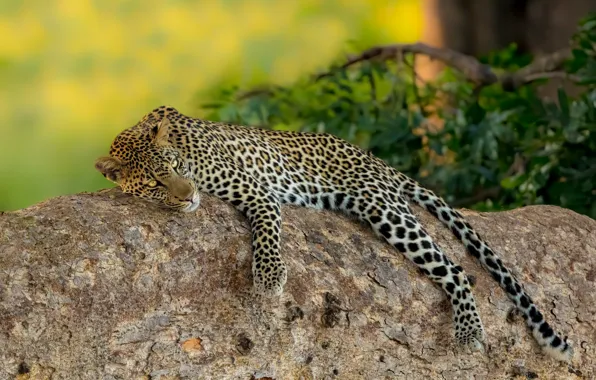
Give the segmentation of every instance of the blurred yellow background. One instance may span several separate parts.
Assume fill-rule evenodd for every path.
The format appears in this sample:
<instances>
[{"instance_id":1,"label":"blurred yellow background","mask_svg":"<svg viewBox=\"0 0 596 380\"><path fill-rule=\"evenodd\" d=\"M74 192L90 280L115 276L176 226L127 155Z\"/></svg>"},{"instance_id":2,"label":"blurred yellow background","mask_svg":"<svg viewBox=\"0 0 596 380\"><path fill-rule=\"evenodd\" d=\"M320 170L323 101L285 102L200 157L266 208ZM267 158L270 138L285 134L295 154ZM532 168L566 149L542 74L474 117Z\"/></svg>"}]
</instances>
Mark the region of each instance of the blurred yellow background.
<instances>
[{"instance_id":1,"label":"blurred yellow background","mask_svg":"<svg viewBox=\"0 0 596 380\"><path fill-rule=\"evenodd\" d=\"M116 134L138 121L143 114L162 104L173 105L187 115L202 116L197 107L198 101L208 101L206 93L211 89L233 84L246 88L263 82L288 83L303 75L317 71L344 52L381 43L413 41L420 37L422 20L420 0L205 0L201 1L35 0L0 0L0 129L0 211L21 208L56 195L95 190L111 186L93 167L94 158L108 153L109 145Z\"/></svg>"}]
</instances>

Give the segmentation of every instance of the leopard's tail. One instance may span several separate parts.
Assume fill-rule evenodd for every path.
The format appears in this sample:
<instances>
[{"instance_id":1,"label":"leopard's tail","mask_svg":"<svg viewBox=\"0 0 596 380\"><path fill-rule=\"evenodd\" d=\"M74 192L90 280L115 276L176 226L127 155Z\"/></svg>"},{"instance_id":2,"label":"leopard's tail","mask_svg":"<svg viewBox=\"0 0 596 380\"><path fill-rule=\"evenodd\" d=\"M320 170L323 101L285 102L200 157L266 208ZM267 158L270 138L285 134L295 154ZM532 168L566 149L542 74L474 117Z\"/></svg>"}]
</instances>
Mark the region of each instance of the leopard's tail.
<instances>
[{"instance_id":1,"label":"leopard's tail","mask_svg":"<svg viewBox=\"0 0 596 380\"><path fill-rule=\"evenodd\" d=\"M423 187L418 183L397 172L396 177L401 184L400 190L406 197L432 214L451 230L454 235L463 243L469 253L480 261L482 267L490 273L494 280L498 283L522 314L535 339L547 354L561 361L570 361L573 355L573 350L566 337L562 338L557 334L545 320L543 315L520 283L497 255L470 225L458 211L447 205L445 201L431 191Z\"/></svg>"}]
</instances>

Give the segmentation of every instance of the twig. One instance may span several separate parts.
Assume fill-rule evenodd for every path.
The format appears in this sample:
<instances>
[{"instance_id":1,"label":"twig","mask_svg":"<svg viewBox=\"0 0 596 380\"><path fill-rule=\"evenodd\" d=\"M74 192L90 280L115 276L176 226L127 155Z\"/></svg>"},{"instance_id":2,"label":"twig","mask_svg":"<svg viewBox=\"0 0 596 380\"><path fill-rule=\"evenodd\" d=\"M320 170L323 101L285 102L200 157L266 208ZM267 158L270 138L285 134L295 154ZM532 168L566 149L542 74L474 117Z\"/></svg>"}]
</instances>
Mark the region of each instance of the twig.
<instances>
[{"instance_id":1,"label":"twig","mask_svg":"<svg viewBox=\"0 0 596 380\"><path fill-rule=\"evenodd\" d=\"M554 71L552 72L543 72L539 73L529 74L525 76L511 76L502 78L502 82L503 88L507 91L513 91L518 88L526 84L539 80L556 78L565 79L576 83L580 81L580 79L578 76L561 71Z\"/></svg>"},{"instance_id":2,"label":"twig","mask_svg":"<svg viewBox=\"0 0 596 380\"><path fill-rule=\"evenodd\" d=\"M428 113L422 104L422 102L419 91L417 84L416 86L416 81L418 80L423 83L425 83L425 80L421 77L420 77L415 68L416 57L414 57L414 64L410 65L409 63L404 61L404 64L410 68L412 72L412 76L414 87L413 85L413 90L415 98L421 113L426 119L429 115Z\"/></svg>"},{"instance_id":3,"label":"twig","mask_svg":"<svg viewBox=\"0 0 596 380\"><path fill-rule=\"evenodd\" d=\"M500 78L503 88L508 91L513 91L521 86L536 80L558 77L568 79L574 82L578 82L579 78L573 75L568 75L560 71L566 61L572 57L572 52L570 48L565 48L537 58L528 65L520 69L513 73L509 73L503 74Z\"/></svg>"},{"instance_id":4,"label":"twig","mask_svg":"<svg viewBox=\"0 0 596 380\"><path fill-rule=\"evenodd\" d=\"M236 100L240 101L253 97L263 95L272 95L274 90L274 88L270 87L264 87L260 88L257 88L243 92L237 95Z\"/></svg>"},{"instance_id":5,"label":"twig","mask_svg":"<svg viewBox=\"0 0 596 380\"><path fill-rule=\"evenodd\" d=\"M524 79L529 82L529 81L533 81L543 79L550 79L555 78L570 79L574 81L578 81L579 77L576 76L568 73L559 71L554 71L556 72L548 72L532 74L525 77Z\"/></svg>"},{"instance_id":6,"label":"twig","mask_svg":"<svg viewBox=\"0 0 596 380\"><path fill-rule=\"evenodd\" d=\"M371 99L375 104L377 100L376 86L376 83L374 78L374 74L371 72L367 75L371 90Z\"/></svg>"},{"instance_id":7,"label":"twig","mask_svg":"<svg viewBox=\"0 0 596 380\"><path fill-rule=\"evenodd\" d=\"M572 57L572 52L570 48L565 48L549 54L541 56L536 58L528 65L515 72L515 76L524 77L534 74L554 71L560 69L566 61Z\"/></svg>"}]
</instances>

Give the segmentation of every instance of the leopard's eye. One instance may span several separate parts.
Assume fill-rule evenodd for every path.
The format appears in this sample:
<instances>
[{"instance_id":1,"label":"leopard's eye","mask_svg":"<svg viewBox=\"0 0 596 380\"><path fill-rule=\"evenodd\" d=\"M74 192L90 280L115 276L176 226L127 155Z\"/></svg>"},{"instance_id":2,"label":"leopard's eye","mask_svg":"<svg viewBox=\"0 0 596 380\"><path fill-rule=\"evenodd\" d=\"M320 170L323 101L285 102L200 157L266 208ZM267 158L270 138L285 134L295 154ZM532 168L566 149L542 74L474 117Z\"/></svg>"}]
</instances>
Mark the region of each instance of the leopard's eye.
<instances>
[{"instance_id":1,"label":"leopard's eye","mask_svg":"<svg viewBox=\"0 0 596 380\"><path fill-rule=\"evenodd\" d=\"M157 182L156 180L151 180L146 184L150 187L156 187L158 183Z\"/></svg>"},{"instance_id":2,"label":"leopard's eye","mask_svg":"<svg viewBox=\"0 0 596 380\"><path fill-rule=\"evenodd\" d=\"M179 161L176 157L171 163L171 165L173 168L177 168L179 165Z\"/></svg>"}]
</instances>

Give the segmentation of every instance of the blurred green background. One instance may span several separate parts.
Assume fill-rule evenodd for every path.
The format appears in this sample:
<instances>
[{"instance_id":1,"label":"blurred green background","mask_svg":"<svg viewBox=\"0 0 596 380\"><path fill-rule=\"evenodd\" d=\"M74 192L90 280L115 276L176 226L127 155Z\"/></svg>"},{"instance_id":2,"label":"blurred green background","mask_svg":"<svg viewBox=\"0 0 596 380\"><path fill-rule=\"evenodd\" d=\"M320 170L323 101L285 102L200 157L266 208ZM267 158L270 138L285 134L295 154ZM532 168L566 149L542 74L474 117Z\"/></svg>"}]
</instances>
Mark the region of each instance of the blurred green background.
<instances>
[{"instance_id":1,"label":"blurred green background","mask_svg":"<svg viewBox=\"0 0 596 380\"><path fill-rule=\"evenodd\" d=\"M186 115L274 128L327 131L359 145L438 193L454 206L493 211L538 204L555 204L596 218L596 12L595 0L167 0L163 1L117 0L0 0L0 129L0 211L25 207L51 197L113 186L94 169L94 159L108 153L112 139L158 105L173 105ZM514 86L501 82L480 86L460 71L422 56L389 54L342 69L348 54L357 54L373 46L418 41L472 55L498 75L526 68L536 57L558 52L567 57L563 64L541 68L530 81ZM330 72L326 77L312 80L320 72Z\"/></svg>"},{"instance_id":2,"label":"blurred green background","mask_svg":"<svg viewBox=\"0 0 596 380\"><path fill-rule=\"evenodd\" d=\"M311 0L289 1L263 0L148 1L90 0L1 0L0 5L0 112L0 211L21 208L57 195L93 190L112 186L92 167L95 158L108 152L110 143L117 133L133 124L145 113L162 104L169 104L190 115L202 116L197 104L208 99L209 92L214 88L234 84L246 87L266 82L289 83L305 73L314 72L340 54L349 43L362 47L382 43L418 40L421 29L421 5L419 0Z\"/></svg>"}]
</instances>

